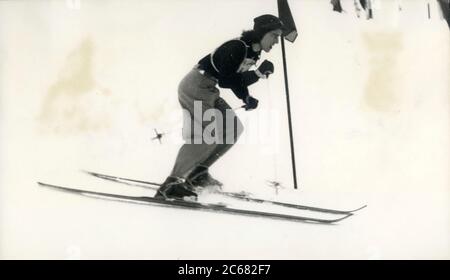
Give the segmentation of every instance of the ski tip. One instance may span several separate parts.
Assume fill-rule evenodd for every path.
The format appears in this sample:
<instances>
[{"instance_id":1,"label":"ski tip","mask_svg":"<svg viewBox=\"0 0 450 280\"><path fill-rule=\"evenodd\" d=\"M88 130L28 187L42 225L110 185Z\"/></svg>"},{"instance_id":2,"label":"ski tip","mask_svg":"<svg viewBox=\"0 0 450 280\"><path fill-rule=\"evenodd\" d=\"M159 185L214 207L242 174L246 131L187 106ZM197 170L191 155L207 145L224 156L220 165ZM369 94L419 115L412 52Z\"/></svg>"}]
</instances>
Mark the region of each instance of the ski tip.
<instances>
[{"instance_id":1,"label":"ski tip","mask_svg":"<svg viewBox=\"0 0 450 280\"><path fill-rule=\"evenodd\" d=\"M91 171L81 169L80 171L88 175L103 179L111 180L112 179L116 180L121 178L109 175L104 174Z\"/></svg>"},{"instance_id":2,"label":"ski tip","mask_svg":"<svg viewBox=\"0 0 450 280\"><path fill-rule=\"evenodd\" d=\"M81 169L80 170L80 171L88 175L93 176L99 178L106 179L113 178L112 176L99 173L87 170Z\"/></svg>"},{"instance_id":3,"label":"ski tip","mask_svg":"<svg viewBox=\"0 0 450 280\"><path fill-rule=\"evenodd\" d=\"M80 169L80 172L85 173L89 175L91 175L96 176L100 174L94 172L83 169Z\"/></svg>"},{"instance_id":4,"label":"ski tip","mask_svg":"<svg viewBox=\"0 0 450 280\"><path fill-rule=\"evenodd\" d=\"M58 186L54 185L38 181L37 184L41 187L57 188L61 188Z\"/></svg>"},{"instance_id":5,"label":"ski tip","mask_svg":"<svg viewBox=\"0 0 450 280\"><path fill-rule=\"evenodd\" d=\"M53 185L49 185L49 184L38 181L36 183L39 185L37 186L46 187L52 186Z\"/></svg>"},{"instance_id":6,"label":"ski tip","mask_svg":"<svg viewBox=\"0 0 450 280\"><path fill-rule=\"evenodd\" d=\"M353 213L348 213L348 214L340 218L332 220L330 220L329 224L335 224L354 215Z\"/></svg>"},{"instance_id":7,"label":"ski tip","mask_svg":"<svg viewBox=\"0 0 450 280\"><path fill-rule=\"evenodd\" d=\"M348 212L351 213L352 213L363 209L367 207L369 205L365 204L367 205L364 205L358 208L351 211Z\"/></svg>"},{"instance_id":8,"label":"ski tip","mask_svg":"<svg viewBox=\"0 0 450 280\"><path fill-rule=\"evenodd\" d=\"M67 190L65 189L69 190L69 188L64 187L57 185L41 182L38 181L37 184L42 187L46 187L56 189Z\"/></svg>"},{"instance_id":9,"label":"ski tip","mask_svg":"<svg viewBox=\"0 0 450 280\"><path fill-rule=\"evenodd\" d=\"M82 189L76 189L65 187L60 185L48 184L50 183L37 182L39 186L44 187L51 189L65 192L82 194L86 191Z\"/></svg>"},{"instance_id":10,"label":"ski tip","mask_svg":"<svg viewBox=\"0 0 450 280\"><path fill-rule=\"evenodd\" d=\"M58 190L62 190L66 191L67 189L63 187L55 185L42 182L39 182L38 180L37 184L41 187L44 187Z\"/></svg>"}]
</instances>

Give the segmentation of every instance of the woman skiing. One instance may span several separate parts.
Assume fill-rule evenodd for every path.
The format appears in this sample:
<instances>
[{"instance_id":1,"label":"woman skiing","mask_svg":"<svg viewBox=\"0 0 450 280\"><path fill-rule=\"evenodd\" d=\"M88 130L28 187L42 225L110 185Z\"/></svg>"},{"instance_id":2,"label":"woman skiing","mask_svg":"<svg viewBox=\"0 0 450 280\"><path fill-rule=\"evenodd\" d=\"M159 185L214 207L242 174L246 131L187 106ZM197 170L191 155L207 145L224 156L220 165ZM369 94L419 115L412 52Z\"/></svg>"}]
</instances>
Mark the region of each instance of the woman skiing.
<instances>
[{"instance_id":1,"label":"woman skiing","mask_svg":"<svg viewBox=\"0 0 450 280\"><path fill-rule=\"evenodd\" d=\"M258 100L249 94L248 86L256 82L261 78L265 79L274 72L274 65L266 59L255 71L250 71L251 66L255 66L260 57L261 51L269 52L275 44L277 44L284 28L283 23L275 16L267 14L254 18L254 26L252 30L244 31L239 38L228 41L218 47L215 51L201 59L198 63L183 79L179 85L178 92L178 98L184 112L183 138L186 142L179 150L173 170L154 196L163 199L181 199L185 197L197 197L195 187L217 186L223 185L209 174L209 167L231 148L242 133L243 129L242 124L225 100L220 97L219 87L231 89L236 96L244 102L244 109L249 110L255 109L258 105ZM205 131L211 128L211 123L215 129L208 140ZM205 117L208 113L210 118Z\"/></svg>"}]
</instances>

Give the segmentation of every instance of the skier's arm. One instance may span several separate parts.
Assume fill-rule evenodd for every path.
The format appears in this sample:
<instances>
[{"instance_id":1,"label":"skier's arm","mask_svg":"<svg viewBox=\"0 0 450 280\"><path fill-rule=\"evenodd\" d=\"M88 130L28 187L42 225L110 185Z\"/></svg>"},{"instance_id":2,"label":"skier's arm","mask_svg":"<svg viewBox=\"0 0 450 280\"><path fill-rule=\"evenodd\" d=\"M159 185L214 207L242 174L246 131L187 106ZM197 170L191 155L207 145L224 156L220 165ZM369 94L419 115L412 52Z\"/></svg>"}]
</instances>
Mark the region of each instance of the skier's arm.
<instances>
[{"instance_id":1,"label":"skier's arm","mask_svg":"<svg viewBox=\"0 0 450 280\"><path fill-rule=\"evenodd\" d=\"M219 84L219 85L224 88L231 88L234 86L239 85L247 87L255 83L259 80L260 77L254 72L256 71L246 71L248 72L238 73L234 73L230 75L222 77Z\"/></svg>"},{"instance_id":2,"label":"skier's arm","mask_svg":"<svg viewBox=\"0 0 450 280\"><path fill-rule=\"evenodd\" d=\"M237 97L242 100L245 101L245 100L249 95L249 91L247 86L237 85L231 87L230 88Z\"/></svg>"}]
</instances>

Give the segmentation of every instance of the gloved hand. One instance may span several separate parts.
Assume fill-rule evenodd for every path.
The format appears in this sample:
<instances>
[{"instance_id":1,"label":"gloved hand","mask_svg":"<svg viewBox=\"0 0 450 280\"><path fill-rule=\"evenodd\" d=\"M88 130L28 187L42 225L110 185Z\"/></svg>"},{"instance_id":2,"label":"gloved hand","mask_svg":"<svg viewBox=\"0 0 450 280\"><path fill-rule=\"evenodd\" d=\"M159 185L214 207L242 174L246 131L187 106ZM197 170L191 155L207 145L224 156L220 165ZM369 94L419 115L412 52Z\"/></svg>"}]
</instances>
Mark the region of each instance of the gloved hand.
<instances>
[{"instance_id":1,"label":"gloved hand","mask_svg":"<svg viewBox=\"0 0 450 280\"><path fill-rule=\"evenodd\" d=\"M274 72L274 67L273 63L267 60L264 60L261 64L256 71L256 74L262 78L266 78L271 74Z\"/></svg>"},{"instance_id":2,"label":"gloved hand","mask_svg":"<svg viewBox=\"0 0 450 280\"><path fill-rule=\"evenodd\" d=\"M255 98L249 95L244 100L245 105L244 107L246 111L255 109L256 107L257 109L258 103L259 101Z\"/></svg>"}]
</instances>

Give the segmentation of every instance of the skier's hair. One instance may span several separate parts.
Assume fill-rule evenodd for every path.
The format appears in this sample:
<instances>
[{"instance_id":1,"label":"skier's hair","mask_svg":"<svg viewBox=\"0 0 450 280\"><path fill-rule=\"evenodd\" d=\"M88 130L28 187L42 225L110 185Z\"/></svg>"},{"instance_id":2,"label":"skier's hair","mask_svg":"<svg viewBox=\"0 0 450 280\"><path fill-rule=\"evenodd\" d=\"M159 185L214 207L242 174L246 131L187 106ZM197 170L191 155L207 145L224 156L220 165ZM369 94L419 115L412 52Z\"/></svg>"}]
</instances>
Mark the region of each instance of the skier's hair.
<instances>
[{"instance_id":1,"label":"skier's hair","mask_svg":"<svg viewBox=\"0 0 450 280\"><path fill-rule=\"evenodd\" d=\"M258 43L262 38L260 38L260 34L259 34L253 30L244 30L241 35L241 39L248 44L254 43Z\"/></svg>"}]
</instances>

